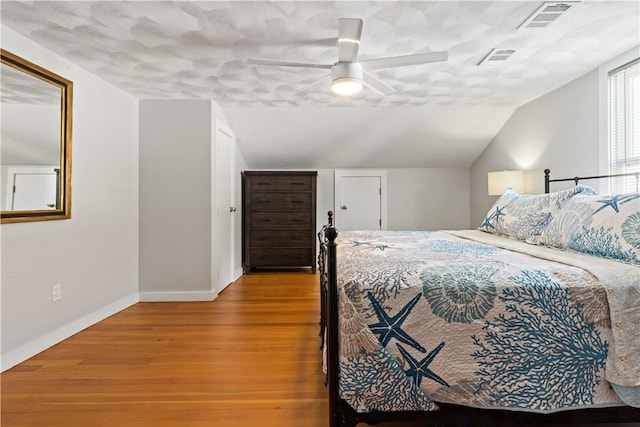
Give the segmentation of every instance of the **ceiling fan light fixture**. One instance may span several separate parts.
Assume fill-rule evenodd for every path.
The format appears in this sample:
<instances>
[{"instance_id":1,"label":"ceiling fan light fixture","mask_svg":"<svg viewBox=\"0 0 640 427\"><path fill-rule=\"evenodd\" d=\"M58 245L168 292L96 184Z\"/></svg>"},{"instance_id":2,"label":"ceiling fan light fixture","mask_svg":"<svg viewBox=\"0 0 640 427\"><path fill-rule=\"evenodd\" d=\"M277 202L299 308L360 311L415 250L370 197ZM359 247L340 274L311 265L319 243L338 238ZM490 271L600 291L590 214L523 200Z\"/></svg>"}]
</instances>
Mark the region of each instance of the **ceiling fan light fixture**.
<instances>
[{"instance_id":1,"label":"ceiling fan light fixture","mask_svg":"<svg viewBox=\"0 0 640 427\"><path fill-rule=\"evenodd\" d=\"M332 67L331 71L332 83L331 87L333 92L337 94L346 96L353 95L361 91L363 86L362 78L363 74L361 64L352 62L338 62Z\"/></svg>"},{"instance_id":2,"label":"ceiling fan light fixture","mask_svg":"<svg viewBox=\"0 0 640 427\"><path fill-rule=\"evenodd\" d=\"M349 77L341 77L343 78L334 79L332 83L332 91L337 94L347 96L355 94L361 91L363 86L362 82L360 79Z\"/></svg>"}]
</instances>

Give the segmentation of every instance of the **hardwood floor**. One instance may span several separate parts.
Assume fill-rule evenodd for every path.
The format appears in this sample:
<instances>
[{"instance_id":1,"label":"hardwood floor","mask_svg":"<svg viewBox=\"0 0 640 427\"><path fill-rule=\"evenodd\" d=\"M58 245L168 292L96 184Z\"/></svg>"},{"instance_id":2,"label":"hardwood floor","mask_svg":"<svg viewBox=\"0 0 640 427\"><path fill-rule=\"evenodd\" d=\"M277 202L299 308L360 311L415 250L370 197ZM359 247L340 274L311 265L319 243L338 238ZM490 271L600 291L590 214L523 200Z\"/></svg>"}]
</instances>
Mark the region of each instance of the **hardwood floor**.
<instances>
[{"instance_id":1,"label":"hardwood floor","mask_svg":"<svg viewBox=\"0 0 640 427\"><path fill-rule=\"evenodd\" d=\"M263 427L328 427L327 393L324 386L318 335L319 304L318 277L307 272L269 273L246 275L230 286L214 302L176 303L140 303L97 324L11 369L1 374L1 427L83 426L154 427L170 426ZM418 423L380 423L380 427L425 425Z\"/></svg>"},{"instance_id":2,"label":"hardwood floor","mask_svg":"<svg viewBox=\"0 0 640 427\"><path fill-rule=\"evenodd\" d=\"M101 322L2 374L2 426L280 426L326 426L327 399L321 370L318 331L318 293L317 275L302 273L260 273L244 276L225 290L214 302L178 303L140 303Z\"/></svg>"},{"instance_id":3,"label":"hardwood floor","mask_svg":"<svg viewBox=\"0 0 640 427\"><path fill-rule=\"evenodd\" d=\"M193 426L246 427L327 426L327 394L324 386L318 335L319 304L318 277L307 272L270 273L246 275L230 286L214 302L176 303L140 303L89 328L2 374L1 423L2 427L19 426L128 426Z\"/></svg>"}]
</instances>

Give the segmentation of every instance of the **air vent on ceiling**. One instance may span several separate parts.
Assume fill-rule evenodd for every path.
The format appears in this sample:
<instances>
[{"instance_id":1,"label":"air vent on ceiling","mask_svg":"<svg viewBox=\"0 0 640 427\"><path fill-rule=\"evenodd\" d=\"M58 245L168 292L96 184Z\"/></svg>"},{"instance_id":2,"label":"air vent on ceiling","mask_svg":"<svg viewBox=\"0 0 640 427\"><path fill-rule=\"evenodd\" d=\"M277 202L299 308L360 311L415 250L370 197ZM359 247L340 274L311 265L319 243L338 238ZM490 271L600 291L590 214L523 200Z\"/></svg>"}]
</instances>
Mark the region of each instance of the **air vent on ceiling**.
<instances>
[{"instance_id":1,"label":"air vent on ceiling","mask_svg":"<svg viewBox=\"0 0 640 427\"><path fill-rule=\"evenodd\" d=\"M502 63L514 54L516 50L510 49L494 49L477 64L479 65L493 65Z\"/></svg>"},{"instance_id":2,"label":"air vent on ceiling","mask_svg":"<svg viewBox=\"0 0 640 427\"><path fill-rule=\"evenodd\" d=\"M579 2L577 1L571 1L567 2L546 2L522 23L518 28L518 30L525 29L538 29L545 28L549 25L557 20L557 19L568 11Z\"/></svg>"}]
</instances>

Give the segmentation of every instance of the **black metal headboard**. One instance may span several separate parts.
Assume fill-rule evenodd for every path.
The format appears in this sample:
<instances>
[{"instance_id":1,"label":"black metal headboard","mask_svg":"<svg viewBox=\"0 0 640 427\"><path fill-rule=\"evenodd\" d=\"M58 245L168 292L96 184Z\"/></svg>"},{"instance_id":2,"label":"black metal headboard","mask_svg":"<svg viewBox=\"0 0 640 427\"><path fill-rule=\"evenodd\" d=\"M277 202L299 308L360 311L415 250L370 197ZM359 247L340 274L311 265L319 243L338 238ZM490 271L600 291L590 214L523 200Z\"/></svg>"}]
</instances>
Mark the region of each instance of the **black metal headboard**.
<instances>
[{"instance_id":1,"label":"black metal headboard","mask_svg":"<svg viewBox=\"0 0 640 427\"><path fill-rule=\"evenodd\" d=\"M562 182L573 181L576 185L582 180L601 179L606 178L610 178L632 176L636 177L636 191L639 191L640 179L640 172L619 174L603 175L593 176L579 177L556 179L550 179L550 169L544 169L545 177L545 193L549 193L550 189L550 182Z\"/></svg>"}]
</instances>

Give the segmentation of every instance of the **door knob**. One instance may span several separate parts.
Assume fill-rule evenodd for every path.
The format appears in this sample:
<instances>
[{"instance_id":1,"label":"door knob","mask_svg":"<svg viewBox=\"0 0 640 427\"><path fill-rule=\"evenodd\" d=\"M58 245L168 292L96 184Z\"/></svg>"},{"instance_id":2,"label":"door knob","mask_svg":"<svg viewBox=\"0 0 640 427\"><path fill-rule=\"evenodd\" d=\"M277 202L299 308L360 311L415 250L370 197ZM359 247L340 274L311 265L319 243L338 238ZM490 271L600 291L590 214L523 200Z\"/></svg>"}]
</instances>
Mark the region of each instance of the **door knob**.
<instances>
[{"instance_id":1,"label":"door knob","mask_svg":"<svg viewBox=\"0 0 640 427\"><path fill-rule=\"evenodd\" d=\"M343 210L347 210L349 208L345 205L342 205L340 208Z\"/></svg>"},{"instance_id":2,"label":"door knob","mask_svg":"<svg viewBox=\"0 0 640 427\"><path fill-rule=\"evenodd\" d=\"M229 212L234 213L232 212L236 212L236 208L232 206L230 207L229 208Z\"/></svg>"}]
</instances>

